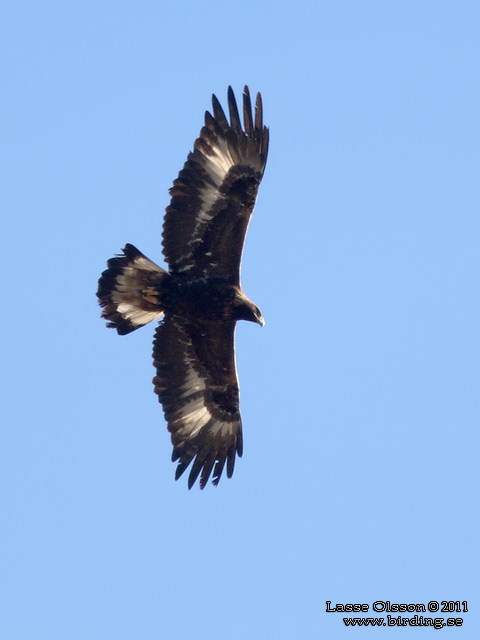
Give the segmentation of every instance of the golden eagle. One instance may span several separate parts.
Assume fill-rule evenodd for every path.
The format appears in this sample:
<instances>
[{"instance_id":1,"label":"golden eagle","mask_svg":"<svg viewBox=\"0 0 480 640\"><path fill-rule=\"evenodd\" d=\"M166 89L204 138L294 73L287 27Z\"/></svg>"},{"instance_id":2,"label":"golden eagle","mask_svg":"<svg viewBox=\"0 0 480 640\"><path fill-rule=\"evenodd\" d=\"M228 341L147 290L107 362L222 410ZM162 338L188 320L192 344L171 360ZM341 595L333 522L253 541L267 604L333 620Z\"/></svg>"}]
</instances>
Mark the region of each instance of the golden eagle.
<instances>
[{"instance_id":1,"label":"golden eagle","mask_svg":"<svg viewBox=\"0 0 480 640\"><path fill-rule=\"evenodd\" d=\"M165 215L163 229L163 253L169 269L165 270L150 260L129 243L124 247L123 254L110 259L99 281L97 294L107 326L116 329L119 334L127 334L151 321L163 318L155 332L153 357L156 374L153 379L154 389L162 404L173 446L172 461L178 461L176 480L194 460L187 483L190 489L200 474L200 488L204 488L213 470L213 484L217 485L226 462L228 478L233 474L236 454L242 455L242 427L239 406L239 388L236 370L234 336L236 322L242 319L264 324L260 310L243 294L240 283L240 265L245 236L267 160L269 130L264 126L261 95L257 93L254 117L249 91L245 85L243 96L243 129L232 87L228 89L229 122L217 98L212 95L213 115L206 111L204 125L187 160L170 190L171 200Z\"/></svg>"}]
</instances>

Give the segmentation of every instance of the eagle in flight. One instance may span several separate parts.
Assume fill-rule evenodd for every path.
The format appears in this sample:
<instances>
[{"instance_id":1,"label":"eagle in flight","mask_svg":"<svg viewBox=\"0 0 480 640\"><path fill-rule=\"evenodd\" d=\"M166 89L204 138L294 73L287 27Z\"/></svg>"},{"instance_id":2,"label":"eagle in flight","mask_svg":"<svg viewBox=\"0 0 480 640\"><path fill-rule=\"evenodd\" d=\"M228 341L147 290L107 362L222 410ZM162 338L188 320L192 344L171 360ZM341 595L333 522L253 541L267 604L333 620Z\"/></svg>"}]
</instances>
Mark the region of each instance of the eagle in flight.
<instances>
[{"instance_id":1,"label":"eagle in flight","mask_svg":"<svg viewBox=\"0 0 480 640\"><path fill-rule=\"evenodd\" d=\"M172 461L178 461L175 478L179 478L193 461L187 487L192 487L200 474L200 488L205 488L213 469L213 484L218 485L225 465L228 478L233 474L236 455L242 456L243 445L234 339L236 322L243 319L265 325L258 307L243 294L240 283L240 265L245 236L267 160L269 130L264 126L261 94L257 94L253 115L249 89L245 86L243 96L243 128L232 87L228 89L229 121L216 97L212 96L213 114L206 112L204 125L187 160L170 190L171 200L164 219L162 240L163 252L168 271L154 263L131 244L125 245L122 255L111 258L99 281L97 295L108 327L115 328L120 335L127 334L152 321L162 319L156 330L153 346L153 358L156 374L153 379L154 389L162 405L173 446Z\"/></svg>"}]
</instances>

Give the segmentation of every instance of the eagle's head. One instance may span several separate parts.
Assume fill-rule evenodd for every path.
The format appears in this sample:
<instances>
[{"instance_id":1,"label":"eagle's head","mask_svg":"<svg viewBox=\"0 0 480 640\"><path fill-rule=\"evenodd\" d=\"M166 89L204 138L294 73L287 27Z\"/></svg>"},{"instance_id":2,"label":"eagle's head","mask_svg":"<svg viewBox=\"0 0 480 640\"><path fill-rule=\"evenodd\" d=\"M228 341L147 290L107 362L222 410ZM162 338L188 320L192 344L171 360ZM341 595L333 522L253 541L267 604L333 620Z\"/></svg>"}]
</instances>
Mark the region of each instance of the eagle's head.
<instances>
[{"instance_id":1,"label":"eagle's head","mask_svg":"<svg viewBox=\"0 0 480 640\"><path fill-rule=\"evenodd\" d=\"M237 290L235 294L234 301L235 317L239 320L245 320L257 323L258 324L263 327L265 323L264 319L260 310L252 301L247 298L241 290Z\"/></svg>"}]
</instances>

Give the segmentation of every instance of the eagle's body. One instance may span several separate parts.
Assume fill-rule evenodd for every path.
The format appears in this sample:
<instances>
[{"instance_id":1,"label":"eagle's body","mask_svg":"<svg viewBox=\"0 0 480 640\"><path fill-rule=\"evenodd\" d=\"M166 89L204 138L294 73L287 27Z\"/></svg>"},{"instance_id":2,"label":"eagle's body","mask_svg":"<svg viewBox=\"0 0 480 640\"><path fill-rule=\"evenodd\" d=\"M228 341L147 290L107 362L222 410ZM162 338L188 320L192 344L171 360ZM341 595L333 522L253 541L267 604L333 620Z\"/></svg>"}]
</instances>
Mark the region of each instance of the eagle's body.
<instances>
[{"instance_id":1,"label":"eagle's body","mask_svg":"<svg viewBox=\"0 0 480 640\"><path fill-rule=\"evenodd\" d=\"M268 148L268 129L263 126L261 98L259 93L253 120L248 88L245 87L243 106L244 126L243 130L231 87L228 93L230 124L217 100L213 95L213 117L206 111L205 124L183 168L170 191L172 198L165 217L163 233L163 251L170 270L165 271L128 243L122 255L111 259L100 280L97 294L108 326L116 328L119 334L127 334L155 319L163 318L155 333L153 357L157 373L153 382L163 408L174 447L172 459L178 460L177 479L194 460L189 477L189 488L201 472L200 487L204 487L213 469L214 485L218 483L226 462L228 476L232 476L236 454L242 456L242 434L234 346L235 323L242 318L264 325L260 311L243 293L240 286L240 263L245 235L265 166Z\"/></svg>"},{"instance_id":2,"label":"eagle's body","mask_svg":"<svg viewBox=\"0 0 480 640\"><path fill-rule=\"evenodd\" d=\"M257 309L243 294L239 286L228 283L221 279L193 280L186 275L169 275L158 289L158 300L165 313L179 316L185 318L200 319L213 322L244 319L256 321L255 313Z\"/></svg>"}]
</instances>

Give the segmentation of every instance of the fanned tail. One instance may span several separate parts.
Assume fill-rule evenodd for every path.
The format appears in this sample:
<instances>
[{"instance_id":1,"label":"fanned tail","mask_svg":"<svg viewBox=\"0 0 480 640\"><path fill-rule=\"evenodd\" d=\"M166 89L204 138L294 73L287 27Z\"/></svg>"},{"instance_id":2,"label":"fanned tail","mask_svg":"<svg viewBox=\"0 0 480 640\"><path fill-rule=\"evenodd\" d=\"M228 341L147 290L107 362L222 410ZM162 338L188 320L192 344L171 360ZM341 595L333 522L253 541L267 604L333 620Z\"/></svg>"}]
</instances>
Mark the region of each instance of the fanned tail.
<instances>
[{"instance_id":1,"label":"fanned tail","mask_svg":"<svg viewBox=\"0 0 480 640\"><path fill-rule=\"evenodd\" d=\"M107 327L116 329L119 335L127 334L162 316L163 312L159 298L162 281L169 273L150 260L131 244L127 244L123 249L123 255L112 257L107 263L108 268L103 272L99 280L97 294L102 311L102 315L107 321Z\"/></svg>"}]
</instances>

